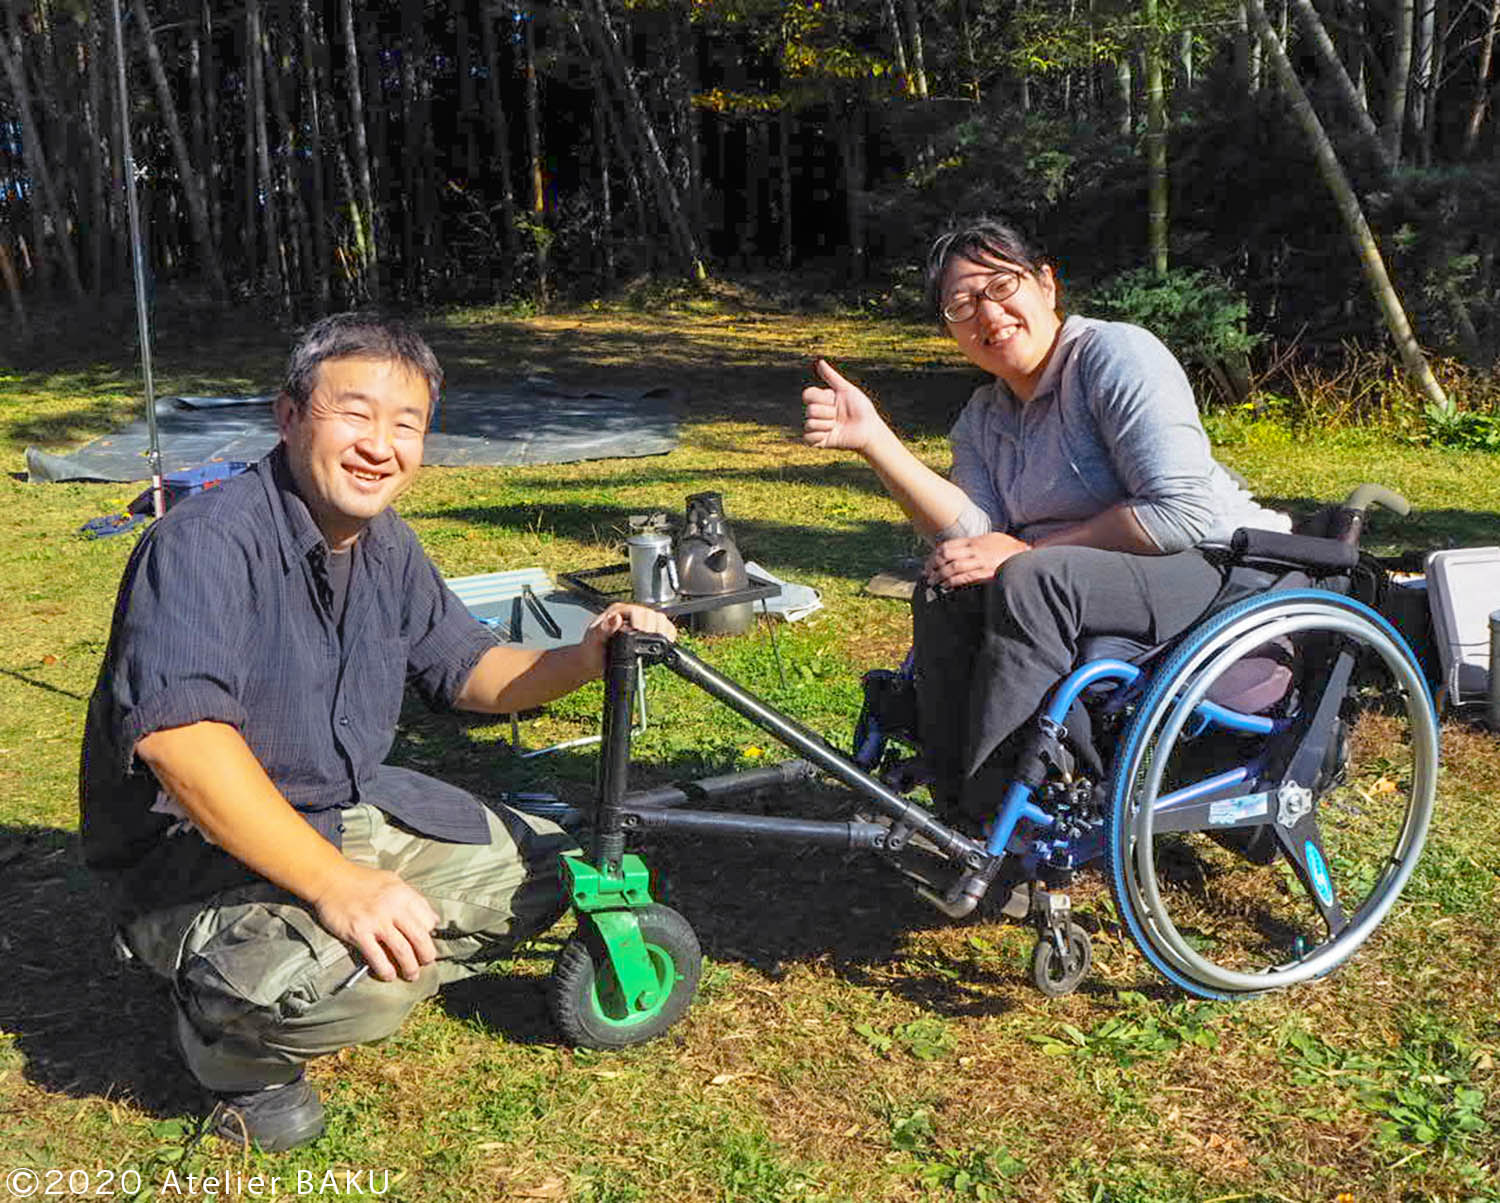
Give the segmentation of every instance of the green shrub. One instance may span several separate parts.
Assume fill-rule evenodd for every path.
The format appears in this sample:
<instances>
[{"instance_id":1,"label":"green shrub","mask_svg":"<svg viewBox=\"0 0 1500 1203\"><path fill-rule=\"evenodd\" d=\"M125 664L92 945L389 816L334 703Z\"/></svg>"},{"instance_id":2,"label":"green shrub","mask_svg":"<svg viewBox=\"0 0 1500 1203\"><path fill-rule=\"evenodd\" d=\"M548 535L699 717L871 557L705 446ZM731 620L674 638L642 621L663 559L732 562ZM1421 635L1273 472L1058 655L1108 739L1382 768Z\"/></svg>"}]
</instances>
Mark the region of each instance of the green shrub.
<instances>
[{"instance_id":1,"label":"green shrub","mask_svg":"<svg viewBox=\"0 0 1500 1203\"><path fill-rule=\"evenodd\" d=\"M1087 311L1093 316L1139 324L1155 333L1181 360L1213 368L1223 364L1241 363L1262 340L1262 336L1247 331L1247 303L1242 295L1215 273L1193 269L1174 269L1160 276L1147 267L1119 274L1086 293Z\"/></svg>"}]
</instances>

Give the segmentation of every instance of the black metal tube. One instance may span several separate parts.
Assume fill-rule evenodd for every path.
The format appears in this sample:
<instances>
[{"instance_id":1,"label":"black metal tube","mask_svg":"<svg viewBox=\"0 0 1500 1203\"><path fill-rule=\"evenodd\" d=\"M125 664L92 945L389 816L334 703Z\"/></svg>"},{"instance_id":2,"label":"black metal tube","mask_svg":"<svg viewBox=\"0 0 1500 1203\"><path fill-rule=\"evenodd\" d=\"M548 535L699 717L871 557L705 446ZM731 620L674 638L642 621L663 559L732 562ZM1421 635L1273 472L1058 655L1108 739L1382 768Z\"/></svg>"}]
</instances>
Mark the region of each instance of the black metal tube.
<instances>
[{"instance_id":1,"label":"black metal tube","mask_svg":"<svg viewBox=\"0 0 1500 1203\"><path fill-rule=\"evenodd\" d=\"M887 831L883 825L853 821L825 821L772 816L757 816L708 811L653 808L633 809L626 807L622 817L627 830L671 832L702 836L747 837L762 841L778 841L807 846L829 846L845 850L877 850L884 847Z\"/></svg>"},{"instance_id":2,"label":"black metal tube","mask_svg":"<svg viewBox=\"0 0 1500 1203\"><path fill-rule=\"evenodd\" d=\"M804 760L789 760L768 766L627 794L622 802L626 808L675 807L691 802L722 798L766 788L781 788L813 777L814 767Z\"/></svg>"},{"instance_id":3,"label":"black metal tube","mask_svg":"<svg viewBox=\"0 0 1500 1203\"><path fill-rule=\"evenodd\" d=\"M630 751L632 690L634 685L635 663L634 632L625 628L611 638L606 649L605 694L594 842L594 862L605 874L618 874L624 845L621 806L627 788Z\"/></svg>"},{"instance_id":4,"label":"black metal tube","mask_svg":"<svg viewBox=\"0 0 1500 1203\"><path fill-rule=\"evenodd\" d=\"M663 651L661 663L806 757L814 766L869 798L883 813L927 837L945 853L975 868L988 856L982 845L945 826L922 807L911 804L794 721L773 709L678 646L668 645Z\"/></svg>"}]
</instances>

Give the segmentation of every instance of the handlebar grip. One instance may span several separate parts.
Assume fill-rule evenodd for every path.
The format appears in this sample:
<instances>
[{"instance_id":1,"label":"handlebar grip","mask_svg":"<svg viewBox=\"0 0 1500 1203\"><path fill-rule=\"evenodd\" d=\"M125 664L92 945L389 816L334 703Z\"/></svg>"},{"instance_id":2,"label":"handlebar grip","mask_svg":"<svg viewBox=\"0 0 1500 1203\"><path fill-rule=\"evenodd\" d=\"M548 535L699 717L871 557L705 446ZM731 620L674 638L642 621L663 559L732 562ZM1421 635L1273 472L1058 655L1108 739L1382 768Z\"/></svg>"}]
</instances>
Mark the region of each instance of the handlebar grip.
<instances>
[{"instance_id":1,"label":"handlebar grip","mask_svg":"<svg viewBox=\"0 0 1500 1203\"><path fill-rule=\"evenodd\" d=\"M1368 510L1371 505L1378 505L1402 517L1408 516L1411 509L1410 503L1401 495L1380 485L1366 483L1355 488L1349 495L1344 505L1345 509L1363 512Z\"/></svg>"}]
</instances>

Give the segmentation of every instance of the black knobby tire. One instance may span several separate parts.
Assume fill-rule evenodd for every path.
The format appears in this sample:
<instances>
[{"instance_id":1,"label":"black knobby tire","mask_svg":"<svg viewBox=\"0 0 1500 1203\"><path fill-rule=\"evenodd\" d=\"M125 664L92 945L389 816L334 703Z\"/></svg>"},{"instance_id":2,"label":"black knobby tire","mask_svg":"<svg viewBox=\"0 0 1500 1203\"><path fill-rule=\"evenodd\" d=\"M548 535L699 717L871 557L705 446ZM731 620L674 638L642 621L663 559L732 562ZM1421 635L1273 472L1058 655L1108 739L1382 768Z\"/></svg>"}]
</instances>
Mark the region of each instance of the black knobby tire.
<instances>
[{"instance_id":1,"label":"black knobby tire","mask_svg":"<svg viewBox=\"0 0 1500 1203\"><path fill-rule=\"evenodd\" d=\"M555 961L548 997L551 1013L565 1040L578 1047L620 1048L643 1043L663 1034L684 1015L695 993L701 973L702 952L691 926L678 912L661 905L649 905L634 912L658 981L658 1000L644 1011L632 1012L621 997L601 936L585 916L580 919L580 931L567 942Z\"/></svg>"},{"instance_id":2,"label":"black knobby tire","mask_svg":"<svg viewBox=\"0 0 1500 1203\"><path fill-rule=\"evenodd\" d=\"M1069 922L1063 936L1069 952L1066 959L1060 955L1049 934L1043 933L1034 949L1032 961L1032 979L1038 989L1052 997L1060 997L1072 993L1089 973L1092 963L1091 938L1079 925Z\"/></svg>"}]
</instances>

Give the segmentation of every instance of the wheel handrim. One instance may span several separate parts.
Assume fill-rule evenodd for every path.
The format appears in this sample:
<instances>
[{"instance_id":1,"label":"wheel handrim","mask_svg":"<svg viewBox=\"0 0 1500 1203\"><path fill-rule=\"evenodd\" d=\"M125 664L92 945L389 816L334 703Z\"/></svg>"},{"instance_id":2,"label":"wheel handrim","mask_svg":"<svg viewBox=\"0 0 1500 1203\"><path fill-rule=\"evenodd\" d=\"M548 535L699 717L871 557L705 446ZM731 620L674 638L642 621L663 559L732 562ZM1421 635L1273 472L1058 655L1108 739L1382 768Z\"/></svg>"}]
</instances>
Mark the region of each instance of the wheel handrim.
<instances>
[{"instance_id":1,"label":"wheel handrim","mask_svg":"<svg viewBox=\"0 0 1500 1203\"><path fill-rule=\"evenodd\" d=\"M1383 920L1412 871L1429 820L1435 787L1436 730L1425 686L1407 649L1347 600L1333 598L1300 604L1267 606L1269 617L1255 611L1227 624L1192 655L1173 679L1188 683L1171 691L1155 709L1152 723L1134 740L1123 780L1140 782L1126 794L1134 812L1115 819L1134 844L1126 850L1128 873L1116 873L1149 955L1175 979L1208 992L1241 993L1262 991L1318 977L1348 957ZM1220 963L1203 952L1202 932L1184 933L1172 913L1184 895L1164 891L1157 864L1159 848L1154 827L1154 803L1190 715L1217 678L1248 651L1275 638L1309 632L1341 634L1378 658L1403 704L1411 760L1401 822L1382 867L1356 889L1360 896L1342 929L1287 959L1254 971ZM1315 804L1324 807L1335 791L1327 790Z\"/></svg>"}]
</instances>

